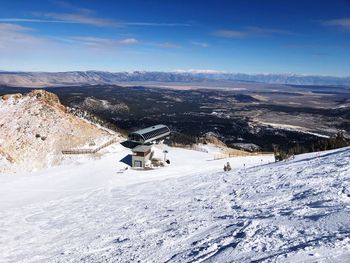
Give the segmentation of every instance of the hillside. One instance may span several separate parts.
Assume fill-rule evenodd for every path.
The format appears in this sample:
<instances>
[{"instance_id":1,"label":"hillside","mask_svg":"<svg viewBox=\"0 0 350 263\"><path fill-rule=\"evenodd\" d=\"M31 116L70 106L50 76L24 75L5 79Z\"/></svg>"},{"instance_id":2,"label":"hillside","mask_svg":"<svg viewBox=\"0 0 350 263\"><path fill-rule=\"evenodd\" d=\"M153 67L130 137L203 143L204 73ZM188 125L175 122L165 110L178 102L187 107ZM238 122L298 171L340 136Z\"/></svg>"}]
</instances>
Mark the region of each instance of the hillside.
<instances>
[{"instance_id":1,"label":"hillside","mask_svg":"<svg viewBox=\"0 0 350 263\"><path fill-rule=\"evenodd\" d=\"M241 157L212 161L212 152L206 153L158 145L158 153L167 148L171 165L161 169L146 171L124 170L125 164L115 160L121 160L131 151L118 144L106 149L102 158L92 162L87 160L78 165L73 164L49 169L38 173L0 177L0 224L3 235L0 240L0 253L5 262L172 262L206 261L213 262L284 262L346 261L350 254L350 209L350 165L350 147L330 152L307 154L286 162L274 163L273 156L261 156ZM232 163L233 171L226 173L221 169L228 160Z\"/></svg>"},{"instance_id":2,"label":"hillside","mask_svg":"<svg viewBox=\"0 0 350 263\"><path fill-rule=\"evenodd\" d=\"M0 96L0 173L27 170L35 170L60 164L64 159L61 153L62 150L92 144L96 144L102 141L110 139L114 135L104 130L99 128L84 120L77 118L72 114L67 112L66 108L62 105L56 95L42 90L34 90L26 95L18 94Z\"/></svg>"}]
</instances>

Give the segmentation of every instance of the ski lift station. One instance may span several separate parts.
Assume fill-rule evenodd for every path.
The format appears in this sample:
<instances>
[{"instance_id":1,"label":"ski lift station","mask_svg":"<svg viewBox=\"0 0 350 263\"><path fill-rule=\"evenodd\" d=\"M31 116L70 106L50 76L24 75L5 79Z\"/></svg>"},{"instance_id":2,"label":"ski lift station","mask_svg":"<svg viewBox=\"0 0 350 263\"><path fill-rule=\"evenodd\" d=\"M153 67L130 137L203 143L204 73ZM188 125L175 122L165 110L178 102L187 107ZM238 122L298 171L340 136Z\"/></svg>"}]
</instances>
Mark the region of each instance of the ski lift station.
<instances>
[{"instance_id":1,"label":"ski lift station","mask_svg":"<svg viewBox=\"0 0 350 263\"><path fill-rule=\"evenodd\" d=\"M148 144L161 139L165 138L170 135L170 129L165 125L159 124L154 126L153 126L136 131L129 134L128 139L129 141L141 144Z\"/></svg>"},{"instance_id":2,"label":"ski lift station","mask_svg":"<svg viewBox=\"0 0 350 263\"><path fill-rule=\"evenodd\" d=\"M131 166L134 168L144 168L149 166L153 161L155 165L162 162L156 160L157 158L153 160L152 157L154 152L152 152L152 146L150 146L151 143L156 142L160 140L165 138L170 135L170 129L165 125L160 124L153 126L138 130L129 134L128 139L129 142L135 143L138 145L132 149L133 154L132 155L132 162Z\"/></svg>"}]
</instances>

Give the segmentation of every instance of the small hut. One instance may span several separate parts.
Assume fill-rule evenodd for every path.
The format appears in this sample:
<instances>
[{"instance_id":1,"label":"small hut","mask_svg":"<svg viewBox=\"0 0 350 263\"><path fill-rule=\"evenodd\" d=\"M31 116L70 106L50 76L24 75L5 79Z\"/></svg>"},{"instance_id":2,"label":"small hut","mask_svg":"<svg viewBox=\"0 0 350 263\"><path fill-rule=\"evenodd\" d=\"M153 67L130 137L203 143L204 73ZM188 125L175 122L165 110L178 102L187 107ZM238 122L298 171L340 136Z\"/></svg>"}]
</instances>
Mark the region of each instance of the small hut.
<instances>
[{"instance_id":1,"label":"small hut","mask_svg":"<svg viewBox=\"0 0 350 263\"><path fill-rule=\"evenodd\" d=\"M143 145L139 145L132 149L133 154L132 157L132 167L135 168L145 168L146 164L151 158L152 147L151 146Z\"/></svg>"}]
</instances>

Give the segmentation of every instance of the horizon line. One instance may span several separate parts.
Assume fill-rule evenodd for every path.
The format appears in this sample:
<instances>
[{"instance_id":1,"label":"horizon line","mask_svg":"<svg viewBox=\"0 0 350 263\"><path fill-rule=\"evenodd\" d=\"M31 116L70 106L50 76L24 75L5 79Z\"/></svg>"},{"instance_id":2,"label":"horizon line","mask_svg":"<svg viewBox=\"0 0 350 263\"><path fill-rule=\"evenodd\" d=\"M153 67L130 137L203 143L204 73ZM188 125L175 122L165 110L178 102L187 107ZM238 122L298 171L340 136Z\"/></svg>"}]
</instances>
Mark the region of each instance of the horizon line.
<instances>
[{"instance_id":1,"label":"horizon line","mask_svg":"<svg viewBox=\"0 0 350 263\"><path fill-rule=\"evenodd\" d=\"M350 78L350 75L340 75L318 74L307 74L303 73L285 72L260 72L254 73L236 72L232 71L210 70L193 69L183 70L163 70L165 71L159 70L136 70L138 69L130 70L113 71L105 70L96 70L92 69L86 70L76 70L54 71L32 70L1 70L0 68L0 73L58 73L81 72L104 72L113 73L131 73L140 72L147 73L151 72L164 73L169 73L182 74L186 73L193 74L231 74L254 75L262 75L266 76L271 75L278 75L302 77L324 77L341 78L343 79Z\"/></svg>"}]
</instances>

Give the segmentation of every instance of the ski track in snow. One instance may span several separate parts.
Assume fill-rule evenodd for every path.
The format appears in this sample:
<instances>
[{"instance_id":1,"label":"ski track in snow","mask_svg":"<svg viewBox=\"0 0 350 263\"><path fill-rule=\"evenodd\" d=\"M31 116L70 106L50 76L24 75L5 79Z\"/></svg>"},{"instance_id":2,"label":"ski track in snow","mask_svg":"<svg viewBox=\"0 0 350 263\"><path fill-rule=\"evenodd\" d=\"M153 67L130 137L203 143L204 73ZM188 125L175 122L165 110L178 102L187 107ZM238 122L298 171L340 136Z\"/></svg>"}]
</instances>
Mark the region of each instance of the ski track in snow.
<instances>
[{"instance_id":1,"label":"ski track in snow","mask_svg":"<svg viewBox=\"0 0 350 263\"><path fill-rule=\"evenodd\" d=\"M36 202L0 211L0 262L196 262L311 262L320 261L347 262L350 258L350 148L330 152L317 158L312 155L297 156L295 160L258 166L246 169L235 169L231 172L205 171L186 173L173 177L153 177L149 180L136 181L131 184L119 184L120 178L132 176L128 173L110 176L104 185L79 190L76 194L41 202Z\"/></svg>"}]
</instances>

